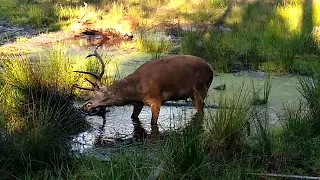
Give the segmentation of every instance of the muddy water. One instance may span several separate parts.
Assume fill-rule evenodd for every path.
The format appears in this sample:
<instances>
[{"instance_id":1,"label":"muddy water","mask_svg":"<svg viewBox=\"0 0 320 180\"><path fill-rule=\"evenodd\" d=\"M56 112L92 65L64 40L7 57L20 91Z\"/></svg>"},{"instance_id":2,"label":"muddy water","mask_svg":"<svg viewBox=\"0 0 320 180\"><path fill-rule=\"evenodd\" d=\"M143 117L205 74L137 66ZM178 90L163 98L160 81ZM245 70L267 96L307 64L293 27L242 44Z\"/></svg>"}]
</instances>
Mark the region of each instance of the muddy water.
<instances>
[{"instance_id":1,"label":"muddy water","mask_svg":"<svg viewBox=\"0 0 320 180\"><path fill-rule=\"evenodd\" d=\"M112 147L116 145L116 139L120 140L132 139L135 127L130 117L133 109L129 104L128 106L108 108L106 116L106 124L102 128L102 118L98 116L88 116L87 119L92 125L92 129L77 136L73 141L77 142L75 148L81 152L93 151L96 147ZM257 71L244 71L236 73L219 74L214 79L209 91L206 101L206 105L217 105L219 98L227 96L238 96L247 92L252 96L253 88L253 83L256 90L261 88L260 96L263 97L263 87L267 74ZM283 103L298 104L300 95L297 89L298 85L297 77L290 75L284 76L272 76L272 87L268 103L269 104L256 106L257 110L266 114L260 115L267 118L271 125L276 125L280 123L279 118L283 112ZM171 131L182 127L191 120L196 111L193 106L162 106L158 122L160 132ZM107 67L109 75L115 74L122 77L131 73L142 64L150 59L150 54L138 52L134 52L126 55L120 55L111 60ZM151 112L149 107L145 106L139 116L141 125L148 134L151 130L150 124ZM226 89L223 91L216 90L212 88L220 85L226 85ZM206 115L215 111L213 108L205 108Z\"/></svg>"}]
</instances>

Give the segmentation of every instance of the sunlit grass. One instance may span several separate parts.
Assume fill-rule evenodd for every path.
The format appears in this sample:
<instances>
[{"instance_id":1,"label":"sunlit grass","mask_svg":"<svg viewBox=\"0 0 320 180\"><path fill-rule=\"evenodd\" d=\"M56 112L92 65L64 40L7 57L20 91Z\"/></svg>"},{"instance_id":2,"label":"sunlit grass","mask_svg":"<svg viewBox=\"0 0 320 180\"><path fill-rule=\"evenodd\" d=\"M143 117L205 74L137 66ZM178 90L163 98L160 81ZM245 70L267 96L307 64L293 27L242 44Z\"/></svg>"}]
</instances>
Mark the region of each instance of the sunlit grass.
<instances>
[{"instance_id":1,"label":"sunlit grass","mask_svg":"<svg viewBox=\"0 0 320 180\"><path fill-rule=\"evenodd\" d=\"M7 114L8 114L16 120L11 121L15 124L20 120L14 115L21 105L19 101L16 101L17 98L21 98L21 92L19 92L19 88L24 89L22 88L34 87L35 83L37 85L41 83L63 89L69 89L78 81L78 77L73 73L73 66L77 68L76 64L77 60L73 58L67 56L66 51L62 46L57 45L53 50L47 52L45 57L40 57L39 61L35 62L26 56L10 56L5 59L3 63L5 70L8 69L5 73L1 75L4 82L8 83L4 85L2 91L2 100L10 105L1 110ZM10 84L15 85L16 83L17 88L10 90ZM84 66L84 64L80 64L80 66Z\"/></svg>"},{"instance_id":2,"label":"sunlit grass","mask_svg":"<svg viewBox=\"0 0 320 180\"><path fill-rule=\"evenodd\" d=\"M16 42L21 44L26 43L29 41L29 38L24 36L20 36L22 37L18 37L16 40Z\"/></svg>"},{"instance_id":3,"label":"sunlit grass","mask_svg":"<svg viewBox=\"0 0 320 180\"><path fill-rule=\"evenodd\" d=\"M288 71L281 62L277 61L267 61L262 64L260 68L262 68L260 69L266 72L273 73L278 75L287 74L288 72Z\"/></svg>"},{"instance_id":4,"label":"sunlit grass","mask_svg":"<svg viewBox=\"0 0 320 180\"><path fill-rule=\"evenodd\" d=\"M118 18L122 17L123 16L125 12L124 10L126 7L126 5L122 3L119 3L115 1L116 2L111 3L110 7L109 8L109 14L108 12L109 17Z\"/></svg>"},{"instance_id":5,"label":"sunlit grass","mask_svg":"<svg viewBox=\"0 0 320 180\"><path fill-rule=\"evenodd\" d=\"M41 8L37 6L32 6L29 11L28 13L30 22L32 24L36 27L39 28L41 27L44 20L44 13L42 9L43 8Z\"/></svg>"},{"instance_id":6,"label":"sunlit grass","mask_svg":"<svg viewBox=\"0 0 320 180\"><path fill-rule=\"evenodd\" d=\"M1 120L4 127L3 132L0 136L4 141L1 145L9 150L0 155L0 169L14 176L25 175L41 170L59 168L70 165L72 160L71 147L71 142L72 136L86 129L88 125L81 114L73 107L74 95L72 85L77 79L67 75L72 75L72 63L62 49L56 48L47 54L46 59L41 59L37 62L25 56L10 56L2 61L2 70L0 74L2 87L0 91L1 105L0 103Z\"/></svg>"},{"instance_id":7,"label":"sunlit grass","mask_svg":"<svg viewBox=\"0 0 320 180\"><path fill-rule=\"evenodd\" d=\"M240 5L235 5L232 7L232 11L230 12L230 16L227 16L225 23L229 25L237 25L243 23L243 19L244 17L242 16L245 10L245 8L244 8Z\"/></svg>"},{"instance_id":8,"label":"sunlit grass","mask_svg":"<svg viewBox=\"0 0 320 180\"><path fill-rule=\"evenodd\" d=\"M318 1L313 1L313 25L315 26L319 26L320 24L320 2Z\"/></svg>"},{"instance_id":9,"label":"sunlit grass","mask_svg":"<svg viewBox=\"0 0 320 180\"><path fill-rule=\"evenodd\" d=\"M317 54L318 44L319 45L318 28L312 28L308 19L311 19L311 7L310 3L303 3L301 1L275 5L264 3L248 3L246 7L238 5L232 6L231 11L225 20L224 25L232 27L231 31L224 31L220 32L207 30L207 31L192 32L182 33L182 53L191 54L202 57L208 61L213 62L216 70L227 72L233 70L233 66L242 66L242 68L249 65L253 69L261 69L265 71L279 73L277 74L291 73L294 65L294 60L297 55L310 54ZM246 21L232 19L238 16L246 19ZM311 30L314 33L310 34Z\"/></svg>"},{"instance_id":10,"label":"sunlit grass","mask_svg":"<svg viewBox=\"0 0 320 180\"><path fill-rule=\"evenodd\" d=\"M299 3L290 5L292 4L277 8L277 11L278 13L282 18L283 19L287 29L291 34L295 35L301 33L302 27L302 18L303 13L302 4L297 4Z\"/></svg>"},{"instance_id":11,"label":"sunlit grass","mask_svg":"<svg viewBox=\"0 0 320 180\"><path fill-rule=\"evenodd\" d=\"M62 20L66 20L79 17L82 11L83 10L81 6L73 6L63 5L65 6L59 5L61 6L57 5L54 7L57 9L58 15L60 21Z\"/></svg>"},{"instance_id":12,"label":"sunlit grass","mask_svg":"<svg viewBox=\"0 0 320 180\"><path fill-rule=\"evenodd\" d=\"M136 41L139 50L143 52L151 53L153 59L156 58L160 58L162 55L163 54L169 53L172 49L173 47L170 41L170 39L164 36L162 36L159 34L154 34L142 32L142 33L138 35L137 42Z\"/></svg>"}]
</instances>

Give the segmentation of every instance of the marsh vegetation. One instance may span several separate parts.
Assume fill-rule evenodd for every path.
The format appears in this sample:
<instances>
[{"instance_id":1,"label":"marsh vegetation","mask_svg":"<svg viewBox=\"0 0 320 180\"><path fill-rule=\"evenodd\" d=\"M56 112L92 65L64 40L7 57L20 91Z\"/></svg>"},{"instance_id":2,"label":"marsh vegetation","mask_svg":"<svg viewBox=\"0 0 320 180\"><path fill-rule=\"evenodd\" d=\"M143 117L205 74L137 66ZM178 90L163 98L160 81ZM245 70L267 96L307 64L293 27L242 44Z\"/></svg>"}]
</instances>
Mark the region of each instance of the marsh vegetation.
<instances>
[{"instance_id":1,"label":"marsh vegetation","mask_svg":"<svg viewBox=\"0 0 320 180\"><path fill-rule=\"evenodd\" d=\"M0 63L0 177L6 179L181 179L232 179L257 178L256 173L267 173L290 174L309 176L319 176L320 160L320 90L319 79L320 61L319 54L320 32L320 3L316 1L288 0L260 1L225 1L213 0L209 1L163 0L106 1L88 0L88 11L99 15L106 19L117 18L128 15L137 18L140 24L133 40L104 47L103 57L107 64L106 73L102 80L103 84L109 85L136 69L142 62L174 54L192 54L203 58L211 63L218 75L214 80L224 84L223 73L240 73L244 70L259 72L263 71L265 75L259 82L249 82L247 86L237 86L232 93L222 91L219 95L209 95L207 101L208 105L218 105L218 109L205 111L205 117L185 118L182 113L174 116L181 116L186 122L183 126L164 132L164 136L155 141L141 140L127 144L123 143L107 148L109 158L103 160L92 154L76 154L72 148L73 139L81 132L86 132L92 125L76 107L76 103L83 102L90 94L75 88L73 85L90 86L84 79L86 76L72 72L76 70L99 72L99 64L94 60L85 58L91 50L91 46L72 45L62 34L68 34L82 11L83 1L43 0L32 1L26 0L0 0L0 22L6 22L6 26L0 25L6 31L1 32ZM270 103L278 75L287 75L297 79L297 102L287 101L279 102L281 111L277 111L278 125L272 124L266 112L265 104ZM124 60L131 68L125 69L118 58L133 52L142 52L146 54L143 61ZM14 33L5 26L22 27L30 34ZM47 34L46 40L37 38ZM231 87L227 83L226 90Z\"/></svg>"}]
</instances>

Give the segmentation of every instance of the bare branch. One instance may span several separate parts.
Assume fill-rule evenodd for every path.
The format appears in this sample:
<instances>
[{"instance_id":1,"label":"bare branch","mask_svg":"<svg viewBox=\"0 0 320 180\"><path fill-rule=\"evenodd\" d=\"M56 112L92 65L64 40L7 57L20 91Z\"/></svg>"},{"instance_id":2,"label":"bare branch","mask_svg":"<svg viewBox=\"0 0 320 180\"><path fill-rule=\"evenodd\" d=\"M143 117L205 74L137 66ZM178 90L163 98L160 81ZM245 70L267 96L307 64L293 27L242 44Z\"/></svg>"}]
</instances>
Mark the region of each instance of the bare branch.
<instances>
[{"instance_id":1,"label":"bare branch","mask_svg":"<svg viewBox=\"0 0 320 180\"><path fill-rule=\"evenodd\" d=\"M82 23L83 21L82 20L83 18L86 14L87 8L88 6L86 2L82 2L84 3L84 10L81 11L80 18L79 18ZM82 9L82 8L81 7L81 9Z\"/></svg>"}]
</instances>

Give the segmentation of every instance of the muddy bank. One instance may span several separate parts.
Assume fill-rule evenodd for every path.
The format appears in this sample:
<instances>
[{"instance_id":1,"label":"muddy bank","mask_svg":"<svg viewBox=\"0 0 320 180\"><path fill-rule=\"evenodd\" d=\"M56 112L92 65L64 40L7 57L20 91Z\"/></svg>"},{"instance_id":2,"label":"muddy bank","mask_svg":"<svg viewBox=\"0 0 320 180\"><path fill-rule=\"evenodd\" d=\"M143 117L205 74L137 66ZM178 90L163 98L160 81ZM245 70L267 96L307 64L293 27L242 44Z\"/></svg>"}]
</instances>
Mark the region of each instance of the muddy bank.
<instances>
[{"instance_id":1,"label":"muddy bank","mask_svg":"<svg viewBox=\"0 0 320 180\"><path fill-rule=\"evenodd\" d=\"M8 20L4 19L0 19L0 46L3 45L13 43L17 38L22 37L30 38L40 33L40 32L30 26L24 25L25 26L19 25L15 25L9 22Z\"/></svg>"}]
</instances>

